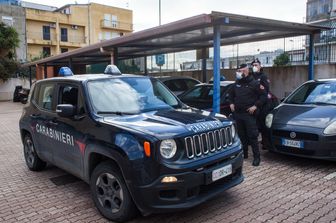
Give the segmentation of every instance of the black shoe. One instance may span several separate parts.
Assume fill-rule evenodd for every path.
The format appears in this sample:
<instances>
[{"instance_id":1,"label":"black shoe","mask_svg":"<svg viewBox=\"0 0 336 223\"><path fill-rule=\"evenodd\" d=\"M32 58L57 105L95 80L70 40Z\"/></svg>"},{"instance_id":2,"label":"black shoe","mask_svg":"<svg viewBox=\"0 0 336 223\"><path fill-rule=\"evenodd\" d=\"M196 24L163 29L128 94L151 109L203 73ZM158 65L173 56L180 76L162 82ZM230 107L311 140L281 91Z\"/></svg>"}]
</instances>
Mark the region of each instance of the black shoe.
<instances>
[{"instance_id":1,"label":"black shoe","mask_svg":"<svg viewBox=\"0 0 336 223\"><path fill-rule=\"evenodd\" d=\"M260 158L254 158L252 165L255 166L259 166L260 164Z\"/></svg>"}]
</instances>

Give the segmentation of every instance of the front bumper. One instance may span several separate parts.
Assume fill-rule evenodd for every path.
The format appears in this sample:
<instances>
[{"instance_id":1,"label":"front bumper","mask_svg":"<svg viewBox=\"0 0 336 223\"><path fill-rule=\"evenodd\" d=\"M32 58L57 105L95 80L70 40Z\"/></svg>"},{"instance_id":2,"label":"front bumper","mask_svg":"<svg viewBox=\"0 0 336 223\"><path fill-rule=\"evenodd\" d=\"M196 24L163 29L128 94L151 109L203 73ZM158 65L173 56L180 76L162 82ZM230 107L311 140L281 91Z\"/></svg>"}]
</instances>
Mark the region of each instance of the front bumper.
<instances>
[{"instance_id":1,"label":"front bumper","mask_svg":"<svg viewBox=\"0 0 336 223\"><path fill-rule=\"evenodd\" d=\"M243 158L242 151L240 150L236 153L231 155L230 158L223 159L211 164L205 163L205 166L191 171L180 172L177 174L169 174L169 176L174 176L179 180L174 183L161 183L161 179L165 176L164 175L160 177L150 185L142 186L134 188L137 191L135 199L138 207L144 215L154 213L175 211L190 208L204 202L209 199L230 188L242 182L244 178L242 172ZM232 166L232 174L216 181L212 182L212 171L231 164Z\"/></svg>"},{"instance_id":2,"label":"front bumper","mask_svg":"<svg viewBox=\"0 0 336 223\"><path fill-rule=\"evenodd\" d=\"M323 129L319 129L310 127L306 127L285 125L276 125L271 128L270 134L270 138L271 146L268 150L288 155L291 155L300 157L320 159L327 160L336 161L336 136L327 136L323 134ZM303 142L303 148L299 148L287 146L282 145L282 139L294 140ZM290 132L295 132L299 136L294 138L294 139L289 136Z\"/></svg>"}]
</instances>

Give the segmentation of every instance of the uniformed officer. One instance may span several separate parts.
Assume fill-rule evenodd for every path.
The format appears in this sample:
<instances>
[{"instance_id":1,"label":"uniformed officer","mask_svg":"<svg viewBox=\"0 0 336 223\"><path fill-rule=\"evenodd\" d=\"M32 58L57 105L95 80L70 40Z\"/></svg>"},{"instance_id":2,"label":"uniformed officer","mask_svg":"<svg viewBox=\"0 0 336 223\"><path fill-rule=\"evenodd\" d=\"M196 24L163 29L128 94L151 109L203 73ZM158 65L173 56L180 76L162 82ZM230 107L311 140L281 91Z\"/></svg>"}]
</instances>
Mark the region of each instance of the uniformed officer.
<instances>
[{"instance_id":1,"label":"uniformed officer","mask_svg":"<svg viewBox=\"0 0 336 223\"><path fill-rule=\"evenodd\" d=\"M258 138L257 115L263 105L267 99L267 95L265 89L261 87L258 81L250 74L249 69L247 64L241 64L238 69L236 73L236 82L232 90L229 95L230 109L234 113L234 117L236 121L238 130L238 134L241 140L243 146L244 156L245 159L248 158L248 145L251 145L254 157L253 162L253 166L258 166L260 162L260 154L259 149Z\"/></svg>"},{"instance_id":2,"label":"uniformed officer","mask_svg":"<svg viewBox=\"0 0 336 223\"><path fill-rule=\"evenodd\" d=\"M272 109L270 106L272 102L269 100L271 100L270 89L270 82L267 76L263 71L261 65L261 63L258 58L255 58L251 63L252 69L252 73L255 80L259 81L260 84L263 89L264 87L268 97L268 99L262 108L261 108L257 118L257 121L258 127L262 137L262 148L266 150L269 146L268 135L268 130L266 127L265 123L265 119L268 113Z\"/></svg>"}]
</instances>

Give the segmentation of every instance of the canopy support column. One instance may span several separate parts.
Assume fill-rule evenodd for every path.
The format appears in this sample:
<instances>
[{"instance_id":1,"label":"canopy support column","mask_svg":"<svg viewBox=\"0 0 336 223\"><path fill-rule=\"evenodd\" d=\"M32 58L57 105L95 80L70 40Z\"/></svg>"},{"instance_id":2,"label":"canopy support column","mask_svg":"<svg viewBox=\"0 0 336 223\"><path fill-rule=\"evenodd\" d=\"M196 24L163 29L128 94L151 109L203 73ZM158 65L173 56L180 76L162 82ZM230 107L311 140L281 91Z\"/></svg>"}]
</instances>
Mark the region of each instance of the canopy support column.
<instances>
[{"instance_id":1,"label":"canopy support column","mask_svg":"<svg viewBox=\"0 0 336 223\"><path fill-rule=\"evenodd\" d=\"M29 80L30 88L32 85L32 69L30 65L29 67Z\"/></svg>"},{"instance_id":2,"label":"canopy support column","mask_svg":"<svg viewBox=\"0 0 336 223\"><path fill-rule=\"evenodd\" d=\"M219 113L220 111L220 42L221 38L220 25L216 24L214 26L213 46L214 51L213 49L214 54L213 59L213 76L214 74L213 80L214 80L213 84L214 88L213 97L213 112L215 113Z\"/></svg>"},{"instance_id":3,"label":"canopy support column","mask_svg":"<svg viewBox=\"0 0 336 223\"><path fill-rule=\"evenodd\" d=\"M45 62L44 67L44 79L48 78L47 77L47 64Z\"/></svg>"},{"instance_id":4,"label":"canopy support column","mask_svg":"<svg viewBox=\"0 0 336 223\"><path fill-rule=\"evenodd\" d=\"M314 34L310 34L309 37L309 58L308 75L308 80L313 80L314 78Z\"/></svg>"}]
</instances>

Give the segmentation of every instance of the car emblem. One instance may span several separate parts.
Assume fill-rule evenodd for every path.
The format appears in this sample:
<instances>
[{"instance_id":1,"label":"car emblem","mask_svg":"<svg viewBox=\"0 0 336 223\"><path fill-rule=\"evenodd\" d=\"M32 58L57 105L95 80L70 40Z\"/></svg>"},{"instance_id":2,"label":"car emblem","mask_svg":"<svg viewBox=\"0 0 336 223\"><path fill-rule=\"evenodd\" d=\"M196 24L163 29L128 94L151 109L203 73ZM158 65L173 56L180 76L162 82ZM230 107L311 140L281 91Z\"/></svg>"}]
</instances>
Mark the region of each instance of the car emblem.
<instances>
[{"instance_id":1,"label":"car emblem","mask_svg":"<svg viewBox=\"0 0 336 223\"><path fill-rule=\"evenodd\" d=\"M296 133L295 132L291 132L290 135L290 136L293 140L296 136Z\"/></svg>"}]
</instances>

